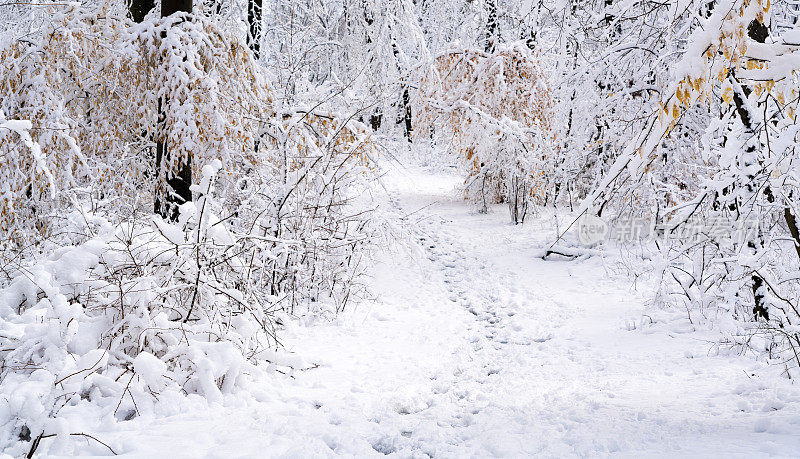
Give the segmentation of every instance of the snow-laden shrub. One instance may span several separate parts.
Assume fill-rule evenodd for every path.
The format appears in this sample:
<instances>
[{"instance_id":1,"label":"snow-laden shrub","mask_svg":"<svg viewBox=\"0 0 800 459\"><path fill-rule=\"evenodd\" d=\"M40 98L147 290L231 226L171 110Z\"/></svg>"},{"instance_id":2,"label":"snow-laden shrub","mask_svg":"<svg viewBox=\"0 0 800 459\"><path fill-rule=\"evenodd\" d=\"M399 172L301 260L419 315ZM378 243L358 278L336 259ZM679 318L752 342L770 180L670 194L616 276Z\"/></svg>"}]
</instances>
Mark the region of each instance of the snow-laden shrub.
<instances>
[{"instance_id":1,"label":"snow-laden shrub","mask_svg":"<svg viewBox=\"0 0 800 459\"><path fill-rule=\"evenodd\" d=\"M61 411L82 403L92 403L112 410L118 420L129 419L158 399L162 392L200 395L211 401L219 401L224 393L233 391L256 362L258 353L276 344L272 318L280 299L259 289L253 261L254 252L262 250L277 254L281 249L267 250L268 241L260 241L229 231L212 212L212 181L220 164L204 167L205 174L198 188L206 190L199 202L184 204L178 224L141 216L115 226L98 217L86 215L87 231L95 230L88 242L61 248L42 261L18 269L11 283L0 291L0 402L0 444L5 449L26 436L74 433L61 431L57 426Z\"/></svg>"},{"instance_id":2,"label":"snow-laden shrub","mask_svg":"<svg viewBox=\"0 0 800 459\"><path fill-rule=\"evenodd\" d=\"M343 172L347 157L331 156L313 161L326 166L323 170L309 164L289 175L294 185L285 193L283 221L256 220L249 232L239 232L218 217L221 207L214 185L221 165L218 161L203 167L201 182L192 188L201 198L182 206L177 223L138 213L116 225L88 211L73 211L70 229L82 243L55 249L46 259L8 269L12 280L0 293L0 403L0 448L10 453L41 447L36 439L60 434L64 438L83 433L69 431L64 413L91 404L121 422L146 410L150 411L161 398L196 394L214 402L236 389L272 355L263 351L278 345L273 317L276 313L293 312L298 305L313 305L311 312L337 311L359 297L358 279L364 250L371 236L370 224L360 219L364 209L348 203L356 193L329 193L325 187L346 184L335 175ZM319 216L298 217L298 208L313 205ZM66 440L53 443L68 453L71 444ZM362 210L345 213L345 207ZM361 174L348 173L355 181Z\"/></svg>"},{"instance_id":3,"label":"snow-laden shrub","mask_svg":"<svg viewBox=\"0 0 800 459\"><path fill-rule=\"evenodd\" d=\"M178 222L170 223L140 212L116 225L89 212L73 212L71 230L82 243L56 249L43 261L6 269L12 279L0 292L0 393L9 395L0 399L0 448L17 451L28 436L77 433L65 431L58 419L64 408L90 403L112 411L119 421L136 415L142 404L156 403L163 392L174 395L197 394L213 402L234 389L264 358L263 351L278 344L272 316L277 313L335 313L362 295L359 283L363 258L376 229L364 216L370 212L354 187L364 176L350 164L352 153L318 153L305 157L308 162L287 175L289 183L278 205L264 199L252 201L263 206L261 217L252 219L250 227L237 232L229 221L243 216L218 217L224 209L213 186L221 165L218 161L204 167L202 179L193 189L200 199L182 205ZM255 211L243 202L243 215ZM264 190L250 189L257 197Z\"/></svg>"},{"instance_id":4,"label":"snow-laden shrub","mask_svg":"<svg viewBox=\"0 0 800 459\"><path fill-rule=\"evenodd\" d=\"M512 220L521 223L529 196L537 203L544 203L550 191L549 175L553 161L552 140L549 135L550 123L551 98L547 80L540 70L537 57L524 45L518 43L502 47L492 54L473 50L451 52L438 57L420 77L419 90L414 92L414 126L415 140L420 146L432 140L444 143L457 156L465 175L465 191L468 197L479 204L483 210L489 202L507 202L511 204Z\"/></svg>"}]
</instances>

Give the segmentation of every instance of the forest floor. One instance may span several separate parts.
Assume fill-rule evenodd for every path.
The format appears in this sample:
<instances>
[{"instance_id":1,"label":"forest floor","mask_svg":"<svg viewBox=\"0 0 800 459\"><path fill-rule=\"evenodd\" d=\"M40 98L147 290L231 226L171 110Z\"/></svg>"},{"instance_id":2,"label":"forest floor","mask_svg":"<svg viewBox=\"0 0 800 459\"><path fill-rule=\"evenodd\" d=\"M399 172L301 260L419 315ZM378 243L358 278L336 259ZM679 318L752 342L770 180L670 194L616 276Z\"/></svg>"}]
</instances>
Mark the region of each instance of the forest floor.
<instances>
[{"instance_id":1,"label":"forest floor","mask_svg":"<svg viewBox=\"0 0 800 459\"><path fill-rule=\"evenodd\" d=\"M713 332L691 325L684 312L660 310L648 304L653 289L614 267L613 256L573 260L542 260L541 251L554 237L546 216L534 214L524 226L509 225L505 207L493 207L488 214L477 214L455 191L462 179L453 174L397 167L385 177L391 204L403 215L417 249L387 249L371 271L370 285L376 297L347 310L334 321L290 325L282 334L285 349L320 367L271 377L249 395L229 396L221 405L190 398L167 416L133 418L97 435L130 457L295 457L344 456L455 457L591 456L617 454L630 457L675 455L743 457L800 455L800 391L774 367L767 367L748 357L715 352Z\"/></svg>"}]
</instances>

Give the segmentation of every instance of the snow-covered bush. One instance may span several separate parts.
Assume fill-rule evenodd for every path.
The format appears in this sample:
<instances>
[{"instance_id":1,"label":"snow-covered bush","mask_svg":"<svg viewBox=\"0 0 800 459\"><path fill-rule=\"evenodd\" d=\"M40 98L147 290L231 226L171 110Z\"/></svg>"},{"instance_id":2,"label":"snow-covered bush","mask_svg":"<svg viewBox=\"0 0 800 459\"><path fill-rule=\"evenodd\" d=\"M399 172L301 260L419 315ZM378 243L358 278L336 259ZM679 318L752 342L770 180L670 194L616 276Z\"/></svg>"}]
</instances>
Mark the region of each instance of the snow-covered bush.
<instances>
[{"instance_id":1,"label":"snow-covered bush","mask_svg":"<svg viewBox=\"0 0 800 459\"><path fill-rule=\"evenodd\" d=\"M70 433L59 420L62 411L83 403L93 403L104 407L119 420L131 418L157 401L162 392L200 395L214 402L235 388L256 361L257 353L276 343L271 316L281 300L254 287L257 280L251 262L248 238L229 231L213 213L213 182L220 163L206 166L199 188L206 191L197 203L184 204L178 224L140 215L115 225L91 213L73 215L81 218L88 240L78 245L62 247L34 265L18 267L10 284L0 291L0 333L2 365L0 372L0 391L5 395L0 402L0 443L6 448L22 437Z\"/></svg>"},{"instance_id":2,"label":"snow-covered bush","mask_svg":"<svg viewBox=\"0 0 800 459\"><path fill-rule=\"evenodd\" d=\"M466 175L465 193L485 210L487 202L512 202L512 217L516 223L522 221L528 196L533 197L536 203L544 203L550 187L548 180L552 159L549 114L551 102L549 87L532 52L522 44L502 48L491 54L473 50L448 53L436 59L421 77L420 88L415 94L414 127L416 141L421 145L434 139L444 143L458 156Z\"/></svg>"},{"instance_id":3,"label":"snow-covered bush","mask_svg":"<svg viewBox=\"0 0 800 459\"><path fill-rule=\"evenodd\" d=\"M325 179L332 185L331 175L307 167L302 173L315 175L309 180L296 180L297 194L307 199L287 199L286 207L314 205L325 218L299 217L293 212L286 212L280 239L263 226L249 233L232 230L216 215L222 208L216 200L214 184L221 163L204 166L201 182L193 187L200 198L181 207L177 223L139 214L115 225L89 212L74 212L72 231L83 231L87 240L79 245L62 247L43 260L14 269L11 283L0 291L0 341L1 345L0 392L9 394L0 410L0 442L4 447L29 448L13 444L27 435L71 434L59 421L62 411L87 403L101 406L119 420L129 419L157 401L163 392L169 396L197 394L213 402L235 389L264 357L260 353L278 344L273 315L309 301L340 309L359 295L355 288L362 255L357 246L365 244L364 222L357 215L334 218L323 205L342 206L338 201L325 201ZM316 202L309 202L312 189Z\"/></svg>"}]
</instances>

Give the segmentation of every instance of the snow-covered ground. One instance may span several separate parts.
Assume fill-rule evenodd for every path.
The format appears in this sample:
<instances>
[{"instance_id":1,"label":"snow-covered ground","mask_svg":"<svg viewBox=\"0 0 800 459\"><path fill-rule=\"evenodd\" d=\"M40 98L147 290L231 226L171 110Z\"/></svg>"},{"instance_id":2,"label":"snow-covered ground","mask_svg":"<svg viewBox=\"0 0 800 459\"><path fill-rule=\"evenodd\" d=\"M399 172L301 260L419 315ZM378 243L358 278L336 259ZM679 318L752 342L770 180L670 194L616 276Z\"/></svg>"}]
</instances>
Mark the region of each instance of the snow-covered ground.
<instances>
[{"instance_id":1,"label":"snow-covered ground","mask_svg":"<svg viewBox=\"0 0 800 459\"><path fill-rule=\"evenodd\" d=\"M800 454L800 391L776 372L746 357L721 355L713 351L713 333L698 331L678 312L653 311L647 304L651 292L610 267L612 262L599 256L577 261L543 260L537 257L554 233L545 216L534 216L525 226L509 226L505 207L496 207L487 215L476 214L455 192L461 179L455 175L397 168L386 179L392 202L409 225L419 250L388 249L374 269L371 284L377 298L346 311L334 321L292 325L281 334L286 350L319 367L269 376L245 394L227 396L222 404L209 404L198 397L166 406L160 416L145 415L101 429L96 435L127 457L307 457L344 456L455 457L591 456L615 454L626 456L790 456ZM85 453L109 453L101 446L87 443Z\"/></svg>"}]
</instances>

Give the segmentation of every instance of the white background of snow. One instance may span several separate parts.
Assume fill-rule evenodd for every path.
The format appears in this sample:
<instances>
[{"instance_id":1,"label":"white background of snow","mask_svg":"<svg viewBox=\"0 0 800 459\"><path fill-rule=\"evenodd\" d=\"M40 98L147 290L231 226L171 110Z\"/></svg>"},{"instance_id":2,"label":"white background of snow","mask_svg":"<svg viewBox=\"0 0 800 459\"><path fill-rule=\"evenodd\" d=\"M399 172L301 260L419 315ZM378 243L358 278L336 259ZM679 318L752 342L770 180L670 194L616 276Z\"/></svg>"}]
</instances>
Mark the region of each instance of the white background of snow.
<instances>
[{"instance_id":1,"label":"white background of snow","mask_svg":"<svg viewBox=\"0 0 800 459\"><path fill-rule=\"evenodd\" d=\"M596 257L581 261L544 261L537 257L554 232L546 216L535 217L523 226L510 226L505 207L497 206L487 215L476 214L455 193L460 177L413 168L392 171L386 181L394 202L413 225L422 248L415 252L399 250L384 254L371 282L379 298L343 313L335 323L294 324L281 335L287 350L298 353L296 360L319 364L319 368L266 377L244 393L223 396L222 403L210 403L197 396L164 398L154 411L125 422L95 422L100 413L87 412L80 427L129 457L246 457L379 456L387 452L403 457L447 456L555 456L620 454L631 457L660 455L735 456L795 455L800 449L800 392L773 367L765 367L747 357L710 355L714 333L696 330L680 312L655 311L645 306L650 291L634 292L630 278L608 275L610 260ZM109 454L103 446L86 441L83 454ZM643 315L657 318L653 327ZM136 365L150 366L145 356Z\"/></svg>"}]
</instances>

